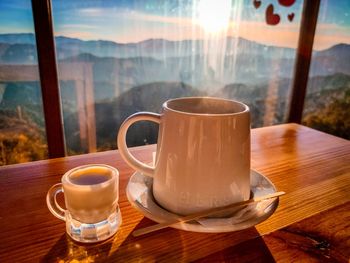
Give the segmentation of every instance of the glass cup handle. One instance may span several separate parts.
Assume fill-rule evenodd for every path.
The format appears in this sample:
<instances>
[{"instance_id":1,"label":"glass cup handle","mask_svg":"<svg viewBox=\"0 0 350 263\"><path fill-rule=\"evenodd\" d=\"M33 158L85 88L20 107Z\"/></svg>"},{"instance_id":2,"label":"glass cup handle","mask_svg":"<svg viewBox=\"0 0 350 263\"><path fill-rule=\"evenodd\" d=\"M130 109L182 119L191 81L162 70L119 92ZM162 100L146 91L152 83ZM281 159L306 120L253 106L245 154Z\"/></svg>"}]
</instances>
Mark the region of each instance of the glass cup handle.
<instances>
[{"instance_id":1,"label":"glass cup handle","mask_svg":"<svg viewBox=\"0 0 350 263\"><path fill-rule=\"evenodd\" d=\"M120 154L123 158L126 163L134 169L152 177L154 173L154 168L141 162L134 157L129 151L126 142L126 134L129 127L134 123L140 121L151 121L160 124L160 115L155 113L145 112L140 112L134 114L130 116L124 121L119 130L117 140L118 149Z\"/></svg>"},{"instance_id":2,"label":"glass cup handle","mask_svg":"<svg viewBox=\"0 0 350 263\"><path fill-rule=\"evenodd\" d=\"M46 197L46 202L49 209L52 214L58 218L64 221L66 220L65 217L65 211L58 203L56 198L57 194L62 193L63 193L63 191L62 184L60 183L53 185L49 190Z\"/></svg>"}]
</instances>

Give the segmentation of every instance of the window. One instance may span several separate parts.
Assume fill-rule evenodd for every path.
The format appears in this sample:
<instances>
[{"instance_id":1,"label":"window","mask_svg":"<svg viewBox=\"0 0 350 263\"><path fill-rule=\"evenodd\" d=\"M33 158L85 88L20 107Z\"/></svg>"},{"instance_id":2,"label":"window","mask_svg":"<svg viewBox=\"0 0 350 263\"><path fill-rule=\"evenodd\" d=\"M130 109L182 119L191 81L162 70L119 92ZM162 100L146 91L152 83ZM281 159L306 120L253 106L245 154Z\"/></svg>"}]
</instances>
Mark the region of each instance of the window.
<instances>
[{"instance_id":1,"label":"window","mask_svg":"<svg viewBox=\"0 0 350 263\"><path fill-rule=\"evenodd\" d=\"M243 101L249 105L252 113L252 128L286 122L287 118L303 4L303 0L253 1L207 0L177 1L105 1L101 0L73 1L52 0L57 61L66 147L68 155L106 150L116 148L116 135L123 120L134 112L143 111L159 111L163 102L170 98L188 96L215 96ZM0 143L2 164L47 158L47 149L36 53L30 0L5 0L0 2ZM349 111L344 110L349 107L349 46L350 42L349 19L350 7L348 1L322 0L315 42L303 120L304 124L344 137L349 133ZM157 142L157 125L145 122L136 124L128 133L128 146L134 146ZM17 159L9 162L11 152ZM27 143L22 147L21 140Z\"/></svg>"},{"instance_id":2,"label":"window","mask_svg":"<svg viewBox=\"0 0 350 263\"><path fill-rule=\"evenodd\" d=\"M350 1L321 1L316 34L315 36L313 57L309 75L307 93L303 115L303 124L350 140L350 44Z\"/></svg>"},{"instance_id":3,"label":"window","mask_svg":"<svg viewBox=\"0 0 350 263\"><path fill-rule=\"evenodd\" d=\"M47 158L47 149L44 118L43 114L41 93L37 61L37 57L34 31L30 0L5 1L5 0L0 2L0 111L0 165L10 164L30 161Z\"/></svg>"},{"instance_id":4,"label":"window","mask_svg":"<svg viewBox=\"0 0 350 263\"><path fill-rule=\"evenodd\" d=\"M148 1L89 1L83 4L77 1L53 1L53 9L57 51L67 147L70 154L92 151L97 151L115 148L117 131L123 120L136 111L159 111L163 102L169 98L185 96L216 96L243 101L249 105L252 111L253 127L265 126L284 122L286 118L290 83L292 78L301 15L302 1L296 1L288 6L277 3L273 4L263 1L259 5L251 1L211 1L207 0L193 1ZM149 123L143 123L129 131L128 146L156 143L156 126ZM267 9L271 14L266 17Z\"/></svg>"}]
</instances>

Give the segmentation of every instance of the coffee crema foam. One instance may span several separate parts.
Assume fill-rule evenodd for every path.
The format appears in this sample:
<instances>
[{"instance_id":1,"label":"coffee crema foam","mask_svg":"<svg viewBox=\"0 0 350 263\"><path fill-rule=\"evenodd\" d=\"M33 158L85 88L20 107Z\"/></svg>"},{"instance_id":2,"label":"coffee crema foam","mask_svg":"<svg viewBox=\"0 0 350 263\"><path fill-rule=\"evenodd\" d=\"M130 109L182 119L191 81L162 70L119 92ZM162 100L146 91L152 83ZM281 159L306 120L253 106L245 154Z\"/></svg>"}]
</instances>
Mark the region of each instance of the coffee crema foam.
<instances>
[{"instance_id":1,"label":"coffee crema foam","mask_svg":"<svg viewBox=\"0 0 350 263\"><path fill-rule=\"evenodd\" d=\"M94 185L103 183L111 179L112 177L111 171L105 168L97 167L88 167L90 168L81 169L74 172L68 178L71 183L77 185Z\"/></svg>"}]
</instances>

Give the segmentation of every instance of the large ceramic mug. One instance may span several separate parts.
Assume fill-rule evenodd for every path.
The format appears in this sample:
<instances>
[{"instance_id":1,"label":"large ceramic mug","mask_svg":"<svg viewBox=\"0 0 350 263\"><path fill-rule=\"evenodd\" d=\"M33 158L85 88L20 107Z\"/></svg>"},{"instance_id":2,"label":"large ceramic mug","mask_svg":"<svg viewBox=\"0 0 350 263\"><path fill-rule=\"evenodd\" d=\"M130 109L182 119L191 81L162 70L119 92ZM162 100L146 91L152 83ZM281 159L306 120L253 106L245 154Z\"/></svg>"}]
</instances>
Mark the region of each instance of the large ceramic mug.
<instances>
[{"instance_id":1,"label":"large ceramic mug","mask_svg":"<svg viewBox=\"0 0 350 263\"><path fill-rule=\"evenodd\" d=\"M163 207L172 212L183 215L248 199L250 194L250 112L248 106L240 102L224 99L205 97L191 97L174 99L167 101L163 104L161 114L142 112L137 113L127 118L121 126L118 135L118 145L119 151L124 160L134 169L146 175L153 177L153 194L156 201ZM143 120L159 123L159 131L155 163L154 167L141 162L131 155L126 144L126 134L129 127L134 123Z\"/></svg>"}]
</instances>

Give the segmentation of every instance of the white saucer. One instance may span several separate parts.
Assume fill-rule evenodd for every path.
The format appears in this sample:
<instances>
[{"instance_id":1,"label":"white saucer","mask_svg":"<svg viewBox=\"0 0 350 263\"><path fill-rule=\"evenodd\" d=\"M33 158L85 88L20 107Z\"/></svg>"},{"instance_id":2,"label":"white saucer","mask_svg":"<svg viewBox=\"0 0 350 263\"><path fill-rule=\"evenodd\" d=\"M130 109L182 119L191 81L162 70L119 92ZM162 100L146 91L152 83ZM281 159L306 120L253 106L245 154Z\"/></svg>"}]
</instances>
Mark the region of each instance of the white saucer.
<instances>
[{"instance_id":1,"label":"white saucer","mask_svg":"<svg viewBox=\"0 0 350 263\"><path fill-rule=\"evenodd\" d=\"M253 226L265 220L273 214L278 205L279 199L277 198L262 201L236 211L230 217L207 218L189 222L174 224L172 227L183 230L198 232L210 232L214 233L235 231L245 229ZM165 222L179 217L179 215L170 212L158 205L153 196L152 187L153 179L139 172L135 172L131 177L128 183L126 191L129 202L141 213L148 218L159 223ZM276 188L270 180L258 172L251 170L251 192L254 197L257 197L276 192Z\"/></svg>"}]
</instances>

